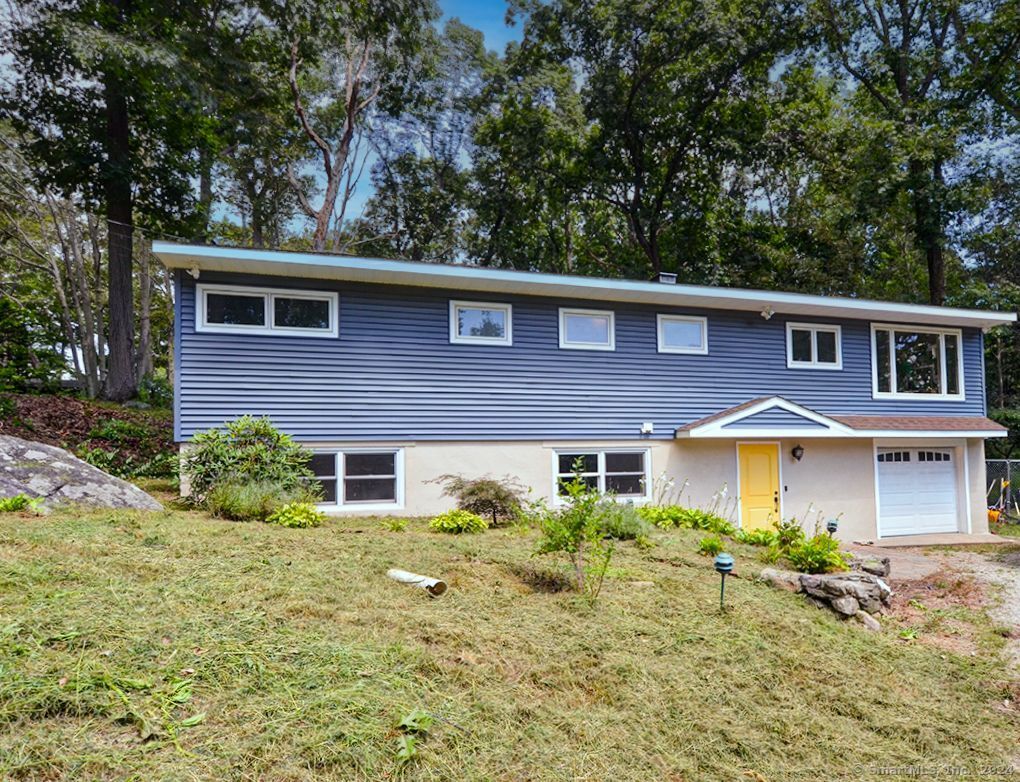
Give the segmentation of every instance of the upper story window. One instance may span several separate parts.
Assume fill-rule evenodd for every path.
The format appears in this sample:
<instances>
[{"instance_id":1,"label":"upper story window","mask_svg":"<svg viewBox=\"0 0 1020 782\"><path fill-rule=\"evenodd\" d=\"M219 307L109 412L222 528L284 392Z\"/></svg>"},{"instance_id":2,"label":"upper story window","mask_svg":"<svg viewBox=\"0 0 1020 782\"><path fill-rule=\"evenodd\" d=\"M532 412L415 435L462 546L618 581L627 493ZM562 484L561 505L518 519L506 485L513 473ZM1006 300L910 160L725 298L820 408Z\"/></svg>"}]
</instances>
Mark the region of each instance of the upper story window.
<instances>
[{"instance_id":1,"label":"upper story window","mask_svg":"<svg viewBox=\"0 0 1020 782\"><path fill-rule=\"evenodd\" d=\"M659 314L657 318L657 330L658 352L663 353L708 354L707 331L707 319L703 317Z\"/></svg>"},{"instance_id":2,"label":"upper story window","mask_svg":"<svg viewBox=\"0 0 1020 782\"><path fill-rule=\"evenodd\" d=\"M450 343L462 343L508 345L512 345L512 305L461 301L450 301Z\"/></svg>"},{"instance_id":3,"label":"upper story window","mask_svg":"<svg viewBox=\"0 0 1020 782\"><path fill-rule=\"evenodd\" d=\"M323 337L337 336L338 297L336 293L198 284L196 296L196 330L201 331L242 333L261 332L275 334L290 334Z\"/></svg>"},{"instance_id":4,"label":"upper story window","mask_svg":"<svg viewBox=\"0 0 1020 782\"><path fill-rule=\"evenodd\" d=\"M961 358L961 331L922 327L909 327L872 324L873 396L878 397L901 398L931 398L963 399L963 370Z\"/></svg>"},{"instance_id":5,"label":"upper story window","mask_svg":"<svg viewBox=\"0 0 1020 782\"><path fill-rule=\"evenodd\" d=\"M842 369L841 352L841 328L837 325L798 323L787 323L787 364L790 368Z\"/></svg>"},{"instance_id":6,"label":"upper story window","mask_svg":"<svg viewBox=\"0 0 1020 782\"><path fill-rule=\"evenodd\" d=\"M615 332L614 315L613 311L561 308L559 312L560 348L570 349L611 351L615 349Z\"/></svg>"}]
</instances>

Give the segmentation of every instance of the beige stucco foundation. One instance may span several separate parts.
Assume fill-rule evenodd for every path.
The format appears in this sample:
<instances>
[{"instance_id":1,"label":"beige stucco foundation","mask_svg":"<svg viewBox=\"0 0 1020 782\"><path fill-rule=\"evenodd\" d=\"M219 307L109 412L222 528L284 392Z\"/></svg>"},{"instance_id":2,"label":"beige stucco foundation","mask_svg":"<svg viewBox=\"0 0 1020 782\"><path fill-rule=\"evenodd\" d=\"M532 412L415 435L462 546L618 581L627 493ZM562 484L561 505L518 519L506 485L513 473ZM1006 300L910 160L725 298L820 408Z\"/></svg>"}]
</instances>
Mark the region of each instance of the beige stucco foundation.
<instances>
[{"instance_id":1,"label":"beige stucco foundation","mask_svg":"<svg viewBox=\"0 0 1020 782\"><path fill-rule=\"evenodd\" d=\"M732 439L683 439L675 440L590 441L305 443L310 447L326 449L392 447L404 450L404 499L403 507L371 512L410 516L432 516L455 506L434 480L445 474L500 477L512 476L531 489L531 498L552 501L555 451L573 449L646 449L651 453L652 500L713 509L736 523L739 519L739 491L737 469L737 442ZM878 540L875 459L875 447L928 445L955 448L957 459L960 532L986 533L984 442L979 439L835 439L773 440L762 438L738 442L779 442L783 518L796 518L810 530L832 518L839 517L838 537L846 542ZM798 443L805 448L801 461L794 460L791 452ZM365 513L354 506L330 511L345 514ZM186 493L187 481L182 477L182 493Z\"/></svg>"}]
</instances>

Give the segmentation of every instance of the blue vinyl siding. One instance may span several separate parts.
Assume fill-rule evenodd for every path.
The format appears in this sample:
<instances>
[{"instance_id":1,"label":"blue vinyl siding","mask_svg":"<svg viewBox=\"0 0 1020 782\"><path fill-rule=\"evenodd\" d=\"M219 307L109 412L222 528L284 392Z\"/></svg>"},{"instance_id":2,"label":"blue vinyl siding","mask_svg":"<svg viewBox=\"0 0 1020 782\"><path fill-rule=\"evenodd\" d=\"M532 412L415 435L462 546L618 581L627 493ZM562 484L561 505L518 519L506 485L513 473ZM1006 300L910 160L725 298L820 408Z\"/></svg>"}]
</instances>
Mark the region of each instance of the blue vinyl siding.
<instances>
[{"instance_id":1,"label":"blue vinyl siding","mask_svg":"<svg viewBox=\"0 0 1020 782\"><path fill-rule=\"evenodd\" d=\"M825 426L795 413L781 408L772 408L740 419L732 423L725 425L721 428L772 428L776 427L809 429L818 428L826 428Z\"/></svg>"},{"instance_id":2,"label":"blue vinyl siding","mask_svg":"<svg viewBox=\"0 0 1020 782\"><path fill-rule=\"evenodd\" d=\"M202 273L201 281L340 292L339 337L329 339L259 334L198 333L195 329L195 284L188 274L178 273L176 432L178 440L246 413L270 416L279 427L303 440L359 441L581 439L635 439L642 422L654 422L656 439L670 439L678 426L756 397L777 394L824 414L983 415L982 335L978 329L964 329L965 402L872 400L869 322L791 317L795 321L839 322L842 326L843 370L787 369L785 317L765 321L756 313L599 303L590 306L616 313L616 351L610 352L563 350L558 347L558 306L586 307L583 301L540 297L486 296L461 291ZM449 344L448 300L480 300L513 303L513 346ZM708 316L709 355L658 354L655 317L658 312Z\"/></svg>"}]
</instances>

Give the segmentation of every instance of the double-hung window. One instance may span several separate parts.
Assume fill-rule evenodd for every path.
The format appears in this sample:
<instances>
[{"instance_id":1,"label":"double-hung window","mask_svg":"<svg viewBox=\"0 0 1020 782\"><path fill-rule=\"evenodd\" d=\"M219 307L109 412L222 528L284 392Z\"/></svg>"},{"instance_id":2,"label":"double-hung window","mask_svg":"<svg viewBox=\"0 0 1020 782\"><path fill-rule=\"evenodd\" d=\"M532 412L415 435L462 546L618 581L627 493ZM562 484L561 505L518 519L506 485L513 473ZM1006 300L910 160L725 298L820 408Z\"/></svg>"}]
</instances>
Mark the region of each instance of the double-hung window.
<instances>
[{"instance_id":1,"label":"double-hung window","mask_svg":"<svg viewBox=\"0 0 1020 782\"><path fill-rule=\"evenodd\" d=\"M321 504L327 506L366 510L400 508L403 504L403 451L399 449L354 449L314 453L310 465L322 495Z\"/></svg>"},{"instance_id":2,"label":"double-hung window","mask_svg":"<svg viewBox=\"0 0 1020 782\"><path fill-rule=\"evenodd\" d=\"M842 369L841 328L837 325L798 323L787 323L787 364L789 368Z\"/></svg>"},{"instance_id":3,"label":"double-hung window","mask_svg":"<svg viewBox=\"0 0 1020 782\"><path fill-rule=\"evenodd\" d=\"M590 450L578 449L555 451L555 483L557 496L562 497L566 495L565 484L572 482L577 474L589 488L602 493L610 493L622 499L648 500L650 489L649 471L651 466L648 450Z\"/></svg>"},{"instance_id":4,"label":"double-hung window","mask_svg":"<svg viewBox=\"0 0 1020 782\"><path fill-rule=\"evenodd\" d=\"M196 330L213 332L287 334L320 337L335 337L337 333L338 295L332 292L320 292L297 290L199 284L196 288Z\"/></svg>"},{"instance_id":5,"label":"double-hung window","mask_svg":"<svg viewBox=\"0 0 1020 782\"><path fill-rule=\"evenodd\" d=\"M449 322L451 343L485 344L494 345L512 345L512 306L508 304L486 303L462 301L450 301Z\"/></svg>"},{"instance_id":6,"label":"double-hung window","mask_svg":"<svg viewBox=\"0 0 1020 782\"><path fill-rule=\"evenodd\" d=\"M873 324L872 330L873 395L877 398L937 398L964 399L963 368L961 358L961 332L957 330Z\"/></svg>"},{"instance_id":7,"label":"double-hung window","mask_svg":"<svg viewBox=\"0 0 1020 782\"><path fill-rule=\"evenodd\" d=\"M564 308L559 309L559 328L560 348L565 349L615 351L615 320L613 311Z\"/></svg>"}]
</instances>

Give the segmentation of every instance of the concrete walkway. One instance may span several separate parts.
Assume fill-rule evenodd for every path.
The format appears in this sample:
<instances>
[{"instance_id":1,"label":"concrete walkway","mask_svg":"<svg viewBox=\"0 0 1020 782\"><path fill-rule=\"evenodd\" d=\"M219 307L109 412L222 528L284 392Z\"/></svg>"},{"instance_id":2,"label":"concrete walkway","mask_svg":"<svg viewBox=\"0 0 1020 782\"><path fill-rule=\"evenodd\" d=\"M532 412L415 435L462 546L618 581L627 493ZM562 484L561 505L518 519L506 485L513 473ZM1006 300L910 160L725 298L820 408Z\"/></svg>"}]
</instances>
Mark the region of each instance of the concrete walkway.
<instances>
[{"instance_id":1,"label":"concrete walkway","mask_svg":"<svg viewBox=\"0 0 1020 782\"><path fill-rule=\"evenodd\" d=\"M855 541L855 545L866 545L873 548L893 548L944 545L955 546L1019 543L1019 539L986 533L965 534L961 533L938 533L904 536L897 536L882 538L875 541Z\"/></svg>"}]
</instances>

